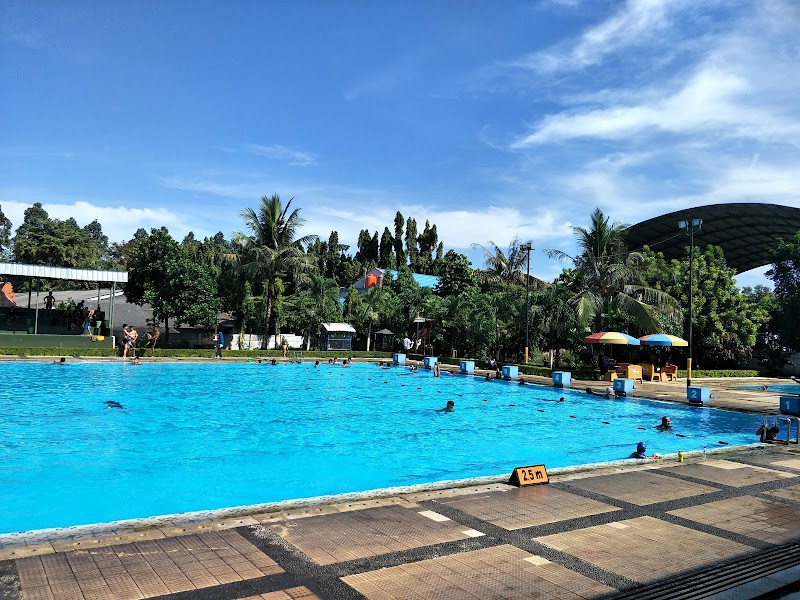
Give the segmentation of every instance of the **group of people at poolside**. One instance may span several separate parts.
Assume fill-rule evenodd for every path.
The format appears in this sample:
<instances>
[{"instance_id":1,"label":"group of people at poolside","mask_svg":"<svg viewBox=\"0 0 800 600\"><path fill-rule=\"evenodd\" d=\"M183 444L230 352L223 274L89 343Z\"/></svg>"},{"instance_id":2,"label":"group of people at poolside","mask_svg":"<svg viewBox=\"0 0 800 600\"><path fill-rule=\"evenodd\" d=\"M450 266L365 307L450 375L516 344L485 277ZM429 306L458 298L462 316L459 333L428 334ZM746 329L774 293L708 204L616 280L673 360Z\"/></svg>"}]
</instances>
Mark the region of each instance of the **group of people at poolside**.
<instances>
[{"instance_id":1,"label":"group of people at poolside","mask_svg":"<svg viewBox=\"0 0 800 600\"><path fill-rule=\"evenodd\" d=\"M82 334L87 335L91 334L92 323L105 321L105 314L99 305L93 309L86 305L86 301L82 300L77 304L70 300L69 302L63 305L60 315L53 315L53 311L55 303L55 299L51 290L44 300L46 315L50 320L51 324L55 325L59 322L66 327L68 331L72 331L79 327Z\"/></svg>"},{"instance_id":2,"label":"group of people at poolside","mask_svg":"<svg viewBox=\"0 0 800 600\"><path fill-rule=\"evenodd\" d=\"M124 323L122 328L123 346L123 359L127 359L128 351L132 351L134 364L138 364L139 358L136 353L137 343L140 337L138 332L134 327ZM151 348L151 356L154 357L155 348L160 336L160 330L156 325L151 332L146 333L146 347Z\"/></svg>"}]
</instances>

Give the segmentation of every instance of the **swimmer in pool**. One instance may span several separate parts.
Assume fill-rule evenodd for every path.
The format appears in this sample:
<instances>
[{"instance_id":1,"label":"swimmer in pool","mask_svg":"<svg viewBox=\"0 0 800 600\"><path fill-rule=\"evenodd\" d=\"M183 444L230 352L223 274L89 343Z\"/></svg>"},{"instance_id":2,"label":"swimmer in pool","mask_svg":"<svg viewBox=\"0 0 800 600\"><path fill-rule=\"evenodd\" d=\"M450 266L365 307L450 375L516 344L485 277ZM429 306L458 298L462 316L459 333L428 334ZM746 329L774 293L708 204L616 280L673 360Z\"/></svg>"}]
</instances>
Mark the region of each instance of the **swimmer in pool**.
<instances>
[{"instance_id":1,"label":"swimmer in pool","mask_svg":"<svg viewBox=\"0 0 800 600\"><path fill-rule=\"evenodd\" d=\"M660 431L665 432L672 432L671 422L669 417L663 415L662 419L661 424L655 427Z\"/></svg>"},{"instance_id":2,"label":"swimmer in pool","mask_svg":"<svg viewBox=\"0 0 800 600\"><path fill-rule=\"evenodd\" d=\"M645 442L641 441L637 444L636 451L629 456L632 458L644 459L649 457L646 456L646 449L647 447Z\"/></svg>"},{"instance_id":3,"label":"swimmer in pool","mask_svg":"<svg viewBox=\"0 0 800 600\"><path fill-rule=\"evenodd\" d=\"M586 388L586 393L597 396L601 396L607 399L614 399L617 397L615 392L613 388L607 387L604 392L598 392L590 388Z\"/></svg>"},{"instance_id":4,"label":"swimmer in pool","mask_svg":"<svg viewBox=\"0 0 800 600\"><path fill-rule=\"evenodd\" d=\"M454 412L454 401L450 400L448 400L446 406L440 409L437 409L436 412Z\"/></svg>"},{"instance_id":5,"label":"swimmer in pool","mask_svg":"<svg viewBox=\"0 0 800 600\"><path fill-rule=\"evenodd\" d=\"M118 402L116 401L105 401L104 403L106 406L106 408L114 408L125 409L125 407Z\"/></svg>"}]
</instances>

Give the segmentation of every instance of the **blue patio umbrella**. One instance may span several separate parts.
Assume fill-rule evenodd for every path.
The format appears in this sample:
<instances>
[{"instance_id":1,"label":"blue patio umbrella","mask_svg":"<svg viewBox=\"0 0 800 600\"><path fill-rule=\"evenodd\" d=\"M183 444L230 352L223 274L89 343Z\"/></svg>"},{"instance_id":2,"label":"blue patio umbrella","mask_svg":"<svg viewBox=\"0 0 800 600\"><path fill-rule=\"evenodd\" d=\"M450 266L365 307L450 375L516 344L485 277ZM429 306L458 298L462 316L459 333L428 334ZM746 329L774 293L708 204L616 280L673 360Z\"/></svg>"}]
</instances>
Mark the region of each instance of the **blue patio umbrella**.
<instances>
[{"instance_id":1,"label":"blue patio umbrella","mask_svg":"<svg viewBox=\"0 0 800 600\"><path fill-rule=\"evenodd\" d=\"M651 335L646 335L639 338L639 342L643 345L660 346L675 346L684 347L688 346L688 342L685 340L676 336L665 334L649 334Z\"/></svg>"}]
</instances>

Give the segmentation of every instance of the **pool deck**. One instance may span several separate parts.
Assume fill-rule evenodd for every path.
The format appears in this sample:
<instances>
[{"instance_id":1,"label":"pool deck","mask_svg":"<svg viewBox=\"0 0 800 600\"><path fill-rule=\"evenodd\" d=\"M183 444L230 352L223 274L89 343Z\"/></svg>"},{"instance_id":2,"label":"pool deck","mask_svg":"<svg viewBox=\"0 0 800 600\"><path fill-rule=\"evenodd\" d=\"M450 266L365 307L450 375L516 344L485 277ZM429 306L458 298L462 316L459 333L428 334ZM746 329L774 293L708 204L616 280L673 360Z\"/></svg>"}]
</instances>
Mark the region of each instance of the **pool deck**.
<instances>
[{"instance_id":1,"label":"pool deck","mask_svg":"<svg viewBox=\"0 0 800 600\"><path fill-rule=\"evenodd\" d=\"M496 482L351 500L315 503L280 509L242 508L216 513L146 519L122 524L0 535L0 600L169 598L173 600L238 599L425 599L667 597L680 591L688 598L731 598L781 597L800 590L800 445L771 444L753 448L715 451L707 457L621 462L592 469L552 474L549 484L520 488ZM750 377L745 380L697 380L713 390L712 406L774 415L779 394L736 387L763 383ZM685 380L639 384L635 395L685 403ZM607 382L573 382L573 389L604 388ZM548 379L525 376L526 381L548 383Z\"/></svg>"},{"instance_id":2,"label":"pool deck","mask_svg":"<svg viewBox=\"0 0 800 600\"><path fill-rule=\"evenodd\" d=\"M215 521L173 522L150 520L113 532L75 528L13 537L4 536L0 553L0 596L3 600L172 598L189 600L214 599L368 598L372 599L599 598L610 596L668 598L668 591L693 590L687 597L753 598L776 589L783 595L800 588L800 450L797 446L769 445L758 448L711 454L707 459L633 461L586 471L553 475L549 484L522 488L496 483L380 497L353 502L314 505L292 510L247 514Z\"/></svg>"}]
</instances>

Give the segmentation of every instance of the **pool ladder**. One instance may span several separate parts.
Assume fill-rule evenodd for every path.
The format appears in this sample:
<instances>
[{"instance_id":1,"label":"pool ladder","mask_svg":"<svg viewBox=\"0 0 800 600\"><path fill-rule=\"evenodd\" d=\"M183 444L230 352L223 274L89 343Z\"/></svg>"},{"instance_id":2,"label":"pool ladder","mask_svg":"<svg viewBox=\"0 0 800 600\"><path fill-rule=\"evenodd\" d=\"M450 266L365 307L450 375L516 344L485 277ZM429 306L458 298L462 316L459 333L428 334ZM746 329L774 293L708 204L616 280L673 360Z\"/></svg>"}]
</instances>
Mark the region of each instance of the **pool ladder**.
<instances>
[{"instance_id":1,"label":"pool ladder","mask_svg":"<svg viewBox=\"0 0 800 600\"><path fill-rule=\"evenodd\" d=\"M800 444L800 417L789 415L780 414L772 417L774 420L774 425L777 426L781 429L780 423L785 423L786 438L782 439L776 436L775 441L787 444ZM768 427L770 416L765 416L764 421L764 425ZM793 428L795 431L794 437L792 437Z\"/></svg>"}]
</instances>

